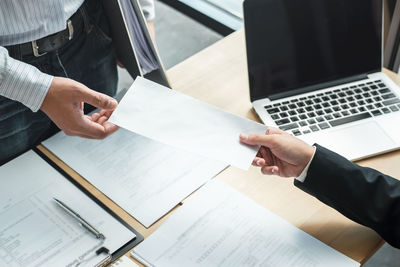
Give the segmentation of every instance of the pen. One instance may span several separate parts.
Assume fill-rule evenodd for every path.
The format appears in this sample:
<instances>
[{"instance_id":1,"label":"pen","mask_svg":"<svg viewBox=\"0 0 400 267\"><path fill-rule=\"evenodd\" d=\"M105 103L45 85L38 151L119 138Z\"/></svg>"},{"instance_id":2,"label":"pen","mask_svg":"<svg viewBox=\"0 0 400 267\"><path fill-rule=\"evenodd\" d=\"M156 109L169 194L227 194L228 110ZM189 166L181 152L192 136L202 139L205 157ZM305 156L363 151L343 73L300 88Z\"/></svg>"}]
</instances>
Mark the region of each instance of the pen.
<instances>
[{"instance_id":1,"label":"pen","mask_svg":"<svg viewBox=\"0 0 400 267\"><path fill-rule=\"evenodd\" d=\"M67 206L66 204L59 200L55 198L52 199L65 211L79 222L81 226L93 234L98 239L105 239L105 236L101 233L94 227L85 220L77 213Z\"/></svg>"}]
</instances>

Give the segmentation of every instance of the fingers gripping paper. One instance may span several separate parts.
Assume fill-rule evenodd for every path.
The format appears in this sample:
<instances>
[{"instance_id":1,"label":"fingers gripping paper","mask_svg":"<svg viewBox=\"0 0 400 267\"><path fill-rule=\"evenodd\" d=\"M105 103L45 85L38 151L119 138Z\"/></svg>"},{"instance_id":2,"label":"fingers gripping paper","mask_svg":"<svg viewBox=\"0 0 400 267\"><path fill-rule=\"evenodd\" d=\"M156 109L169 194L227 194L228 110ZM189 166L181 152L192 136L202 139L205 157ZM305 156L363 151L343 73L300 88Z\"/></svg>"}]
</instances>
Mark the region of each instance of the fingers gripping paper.
<instances>
[{"instance_id":1,"label":"fingers gripping paper","mask_svg":"<svg viewBox=\"0 0 400 267\"><path fill-rule=\"evenodd\" d=\"M110 119L112 123L131 131L168 145L187 151L227 163L242 169L248 169L259 148L253 147L239 143L239 133L255 133L264 134L267 128L266 126L240 117L155 83L138 76L135 81L123 98Z\"/></svg>"}]
</instances>

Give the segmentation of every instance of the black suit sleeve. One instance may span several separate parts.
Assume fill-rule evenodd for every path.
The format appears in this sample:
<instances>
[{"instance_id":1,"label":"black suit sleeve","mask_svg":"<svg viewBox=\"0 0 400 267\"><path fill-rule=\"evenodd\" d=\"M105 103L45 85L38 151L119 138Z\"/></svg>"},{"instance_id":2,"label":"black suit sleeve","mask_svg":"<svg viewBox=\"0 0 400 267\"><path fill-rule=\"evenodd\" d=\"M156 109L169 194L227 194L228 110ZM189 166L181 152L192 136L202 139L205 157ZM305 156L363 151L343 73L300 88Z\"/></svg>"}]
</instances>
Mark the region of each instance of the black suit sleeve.
<instances>
[{"instance_id":1,"label":"black suit sleeve","mask_svg":"<svg viewBox=\"0 0 400 267\"><path fill-rule=\"evenodd\" d=\"M335 153L320 146L316 145L316 152L310 166L304 183L296 180L294 182L297 187L319 199L321 201L335 209L350 219L373 229L393 247L400 248L400 181L369 168L359 166L349 161L343 157Z\"/></svg>"}]
</instances>

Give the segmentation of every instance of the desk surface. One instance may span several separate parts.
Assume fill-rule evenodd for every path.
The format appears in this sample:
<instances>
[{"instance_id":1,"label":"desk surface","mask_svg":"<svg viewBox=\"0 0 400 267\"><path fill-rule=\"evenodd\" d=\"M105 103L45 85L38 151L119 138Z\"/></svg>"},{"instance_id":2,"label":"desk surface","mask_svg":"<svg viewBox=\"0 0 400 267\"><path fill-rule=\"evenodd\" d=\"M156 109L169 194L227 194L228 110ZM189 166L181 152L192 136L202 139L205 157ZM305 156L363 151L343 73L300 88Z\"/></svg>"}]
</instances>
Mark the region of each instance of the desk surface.
<instances>
[{"instance_id":1,"label":"desk surface","mask_svg":"<svg viewBox=\"0 0 400 267\"><path fill-rule=\"evenodd\" d=\"M344 254L361 263L365 262L382 244L382 240L374 231L353 222L309 195L294 187L292 179L283 179L278 177L261 175L257 168L251 167L249 171L243 171L230 166L216 177L238 190L261 205L280 216L294 225ZM169 70L168 75L174 89L224 109L240 116L259 121L258 117L252 109L249 97L244 35L242 31L238 31L181 63ZM160 226L173 212L171 212L151 227L147 229L138 222L71 169L66 166L42 147L38 147L42 151L103 202L146 238ZM400 177L400 150L358 162L362 165L372 167L395 177ZM400 85L400 78L395 74L387 72L396 83Z\"/></svg>"}]
</instances>

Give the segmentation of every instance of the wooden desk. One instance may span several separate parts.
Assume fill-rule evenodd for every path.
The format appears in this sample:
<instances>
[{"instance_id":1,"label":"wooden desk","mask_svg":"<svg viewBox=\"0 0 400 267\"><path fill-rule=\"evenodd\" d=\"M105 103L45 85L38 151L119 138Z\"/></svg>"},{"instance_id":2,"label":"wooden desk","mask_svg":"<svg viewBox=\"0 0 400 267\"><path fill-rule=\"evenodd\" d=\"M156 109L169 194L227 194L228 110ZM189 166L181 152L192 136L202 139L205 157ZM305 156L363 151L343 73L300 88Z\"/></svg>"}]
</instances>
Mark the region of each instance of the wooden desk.
<instances>
[{"instance_id":1,"label":"wooden desk","mask_svg":"<svg viewBox=\"0 0 400 267\"><path fill-rule=\"evenodd\" d=\"M261 175L257 168L251 167L249 171L243 171L230 166L217 177L268 209L277 214L294 225L348 256L361 263L365 262L382 244L382 240L374 231L353 222L309 195L294 187L292 179L283 179L278 177ZM173 88L187 94L241 116L258 121L257 117L251 106L247 78L247 67L245 53L245 45L243 31L239 31L227 37L169 70L168 74ZM172 211L149 229L144 228L141 224L121 209L72 170L59 161L42 147L39 148L76 179L138 231L146 237L156 230L168 217ZM400 177L400 152L394 152L359 162L362 165L372 167L395 177ZM400 85L400 80L398 76L388 72L391 77Z\"/></svg>"}]
</instances>

